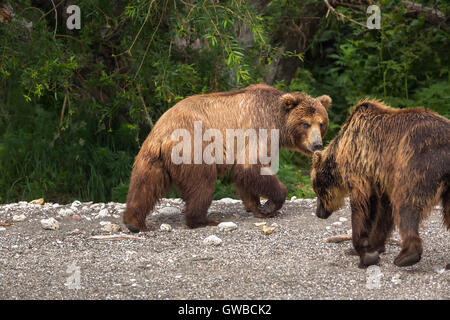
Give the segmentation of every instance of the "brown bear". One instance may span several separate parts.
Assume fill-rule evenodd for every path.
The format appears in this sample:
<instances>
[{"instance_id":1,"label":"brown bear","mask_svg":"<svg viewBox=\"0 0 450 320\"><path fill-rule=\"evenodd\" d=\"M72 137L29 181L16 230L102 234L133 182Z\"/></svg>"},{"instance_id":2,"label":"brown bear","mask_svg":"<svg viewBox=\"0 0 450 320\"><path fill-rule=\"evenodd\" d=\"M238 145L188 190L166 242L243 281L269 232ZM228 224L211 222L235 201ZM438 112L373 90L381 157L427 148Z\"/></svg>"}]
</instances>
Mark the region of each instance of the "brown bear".
<instances>
[{"instance_id":1,"label":"brown bear","mask_svg":"<svg viewBox=\"0 0 450 320\"><path fill-rule=\"evenodd\" d=\"M185 203L184 212L186 225L191 228L218 224L207 219L207 211L213 198L216 178L230 172L236 188L247 210L260 217L273 216L282 206L287 195L287 189L271 171L268 167L274 161L263 161L255 156L265 152L269 156L276 151L273 146L277 145L311 155L314 151L322 148L322 138L328 127L327 109L331 104L330 96L323 95L315 99L301 92L285 93L265 84L257 84L240 90L191 96L179 102L163 114L153 128L143 144L134 162L123 221L130 231L135 232L150 230L145 221L147 215L173 184L176 187ZM251 142L250 135L259 131L260 144ZM245 137L240 144L228 146L229 141L239 140L239 133ZM271 134L265 133L266 141L270 148L264 147L263 141L264 130L270 130ZM265 196L269 200L261 207L260 196ZM229 138L230 131L236 135ZM227 136L227 145L225 142L223 136ZM204 154L211 154L209 158Z\"/></svg>"},{"instance_id":2,"label":"brown bear","mask_svg":"<svg viewBox=\"0 0 450 320\"><path fill-rule=\"evenodd\" d=\"M351 208L352 232L353 247L360 257L360 268L379 262L379 253L384 251L385 242L395 225L398 229L402 239L402 248L394 262L398 266L409 266L419 262L422 254L422 241L419 235L419 226L438 202L442 200L444 225L450 230L450 121L444 117L424 108L402 109L391 108L376 100L362 100L357 104L337 135L323 151L314 153L311 176L312 184L317 196L317 217L327 219L332 212L343 206L345 196L349 195Z\"/></svg>"}]
</instances>

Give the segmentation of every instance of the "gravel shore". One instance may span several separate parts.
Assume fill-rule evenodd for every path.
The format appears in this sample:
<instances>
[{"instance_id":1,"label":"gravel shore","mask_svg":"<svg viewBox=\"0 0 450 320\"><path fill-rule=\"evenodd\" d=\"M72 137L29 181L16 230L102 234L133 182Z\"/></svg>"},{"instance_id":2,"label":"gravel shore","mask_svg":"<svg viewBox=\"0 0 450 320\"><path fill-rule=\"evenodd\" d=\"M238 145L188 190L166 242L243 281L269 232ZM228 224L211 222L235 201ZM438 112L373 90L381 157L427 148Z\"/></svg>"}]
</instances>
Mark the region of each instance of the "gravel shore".
<instances>
[{"instance_id":1,"label":"gravel shore","mask_svg":"<svg viewBox=\"0 0 450 320\"><path fill-rule=\"evenodd\" d=\"M344 251L351 247L351 242L324 243L323 238L351 232L350 212L348 204L325 221L315 217L316 199L295 199L286 202L279 216L265 220L254 217L245 211L241 201L229 199L214 201L210 209L211 218L226 222L233 222L238 228L229 223L226 228L208 227L193 230L185 228L181 212L182 201L178 199L164 199L147 220L157 231L135 234L129 233L121 222L124 203L82 203L78 201L67 205L47 203L43 205L22 202L0 206L0 299L450 299L450 270L445 269L450 260L450 233L443 227L441 210L438 206L424 224L421 234L424 244L424 253L419 264L405 268L397 268L392 262L399 251L399 246L388 244L379 266L361 270L357 267L358 257L346 255Z\"/></svg>"}]
</instances>

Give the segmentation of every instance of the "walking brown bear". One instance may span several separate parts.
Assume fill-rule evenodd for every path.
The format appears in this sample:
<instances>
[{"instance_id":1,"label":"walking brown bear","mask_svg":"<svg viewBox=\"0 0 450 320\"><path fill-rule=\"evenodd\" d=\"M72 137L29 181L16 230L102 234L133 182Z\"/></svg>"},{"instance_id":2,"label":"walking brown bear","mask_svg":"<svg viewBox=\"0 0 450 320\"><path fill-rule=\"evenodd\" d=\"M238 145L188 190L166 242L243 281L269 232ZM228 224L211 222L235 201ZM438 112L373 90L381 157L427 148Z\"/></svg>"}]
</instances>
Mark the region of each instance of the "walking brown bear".
<instances>
[{"instance_id":1,"label":"walking brown bear","mask_svg":"<svg viewBox=\"0 0 450 320\"><path fill-rule=\"evenodd\" d=\"M259 161L252 164L247 157L244 162L235 162L240 153L234 149L234 158L224 164L199 162L200 164L185 163L175 164L172 160L172 153L179 142L173 140L173 132L181 129L195 136L195 122L201 121L202 130L216 129L225 136L228 129L256 129L278 129L280 147L296 150L311 156L314 151L322 148L322 138L328 127L327 109L331 104L331 98L325 95L313 98L304 93L285 93L267 85L259 84L239 90L228 92L197 95L182 100L162 115L155 125L145 141L134 162L123 220L128 229L133 232L144 231L154 229L146 226L145 218L160 198L174 185L180 193L185 203L184 213L187 226L192 228L217 224L217 222L207 219L207 211L213 198L216 178L230 172L237 190L246 208L256 216L267 217L273 216L282 206L287 195L287 189L274 174L261 175L261 169L268 167ZM251 151L246 138L244 148L238 149L246 154ZM260 203L260 195L269 198L263 207ZM206 143L204 140L200 152L205 150ZM189 151L196 148L194 144L189 144Z\"/></svg>"},{"instance_id":2,"label":"walking brown bear","mask_svg":"<svg viewBox=\"0 0 450 320\"><path fill-rule=\"evenodd\" d=\"M409 266L419 262L422 254L422 241L419 235L419 226L438 202L442 200L444 225L450 230L450 121L434 112L422 108L406 109L393 109L376 100L364 100L359 102L338 133L323 152L316 152L313 157L313 168L311 174L313 187L318 197L317 204L317 217L326 219L344 204L344 197L349 194L352 216L352 237L354 249L360 255L360 267L376 264L379 260L379 253L384 251L385 242L395 225L398 229L402 239L402 248L394 262L398 266Z\"/></svg>"}]
</instances>

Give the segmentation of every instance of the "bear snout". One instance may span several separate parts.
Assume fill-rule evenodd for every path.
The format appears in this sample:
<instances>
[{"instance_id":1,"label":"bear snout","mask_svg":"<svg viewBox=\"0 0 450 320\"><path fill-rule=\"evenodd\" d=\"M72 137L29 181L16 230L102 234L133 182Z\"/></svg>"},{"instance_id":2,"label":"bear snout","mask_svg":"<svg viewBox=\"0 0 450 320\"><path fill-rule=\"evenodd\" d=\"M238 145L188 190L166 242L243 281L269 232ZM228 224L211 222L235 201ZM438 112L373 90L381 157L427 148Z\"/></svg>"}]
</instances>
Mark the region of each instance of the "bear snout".
<instances>
[{"instance_id":1,"label":"bear snout","mask_svg":"<svg viewBox=\"0 0 450 320\"><path fill-rule=\"evenodd\" d=\"M322 149L323 147L322 141L315 141L312 145L312 149L313 153L314 151L318 151Z\"/></svg>"},{"instance_id":2,"label":"bear snout","mask_svg":"<svg viewBox=\"0 0 450 320\"><path fill-rule=\"evenodd\" d=\"M331 212L327 211L324 207L320 199L318 197L317 199L317 203L316 216L319 218L323 219L327 219L331 214Z\"/></svg>"}]
</instances>

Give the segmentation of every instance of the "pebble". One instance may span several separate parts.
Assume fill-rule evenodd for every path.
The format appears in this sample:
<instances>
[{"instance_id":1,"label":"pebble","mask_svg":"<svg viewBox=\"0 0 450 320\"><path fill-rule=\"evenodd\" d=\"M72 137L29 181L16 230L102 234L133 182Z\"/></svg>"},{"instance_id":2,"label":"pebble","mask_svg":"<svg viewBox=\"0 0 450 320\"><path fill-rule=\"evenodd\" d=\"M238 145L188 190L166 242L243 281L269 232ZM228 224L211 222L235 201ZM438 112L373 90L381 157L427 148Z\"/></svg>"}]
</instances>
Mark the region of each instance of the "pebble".
<instances>
[{"instance_id":1,"label":"pebble","mask_svg":"<svg viewBox=\"0 0 450 320\"><path fill-rule=\"evenodd\" d=\"M41 199L36 199L29 202L31 204L43 205L44 203L44 198L39 198Z\"/></svg>"},{"instance_id":2,"label":"pebble","mask_svg":"<svg viewBox=\"0 0 450 320\"><path fill-rule=\"evenodd\" d=\"M433 271L434 271L439 274L441 274L445 272L446 268L439 266L435 266L433 267Z\"/></svg>"},{"instance_id":3,"label":"pebble","mask_svg":"<svg viewBox=\"0 0 450 320\"><path fill-rule=\"evenodd\" d=\"M276 229L275 227L271 227L263 226L262 231L263 229L264 234L268 235L272 234L275 229Z\"/></svg>"},{"instance_id":4,"label":"pebble","mask_svg":"<svg viewBox=\"0 0 450 320\"><path fill-rule=\"evenodd\" d=\"M348 219L344 217L340 217L339 220L340 222L344 222L348 221Z\"/></svg>"},{"instance_id":5,"label":"pebble","mask_svg":"<svg viewBox=\"0 0 450 320\"><path fill-rule=\"evenodd\" d=\"M99 213L95 216L95 219L102 218L109 216L109 213L107 209L101 209Z\"/></svg>"},{"instance_id":6,"label":"pebble","mask_svg":"<svg viewBox=\"0 0 450 320\"><path fill-rule=\"evenodd\" d=\"M102 229L103 231L112 233L120 231L120 226L116 224L108 223L110 224L106 224Z\"/></svg>"},{"instance_id":7,"label":"pebble","mask_svg":"<svg viewBox=\"0 0 450 320\"><path fill-rule=\"evenodd\" d=\"M71 215L75 214L73 213L75 212L71 209L67 209L69 208L65 209L64 208L59 210L57 215L60 217L65 217Z\"/></svg>"},{"instance_id":8,"label":"pebble","mask_svg":"<svg viewBox=\"0 0 450 320\"><path fill-rule=\"evenodd\" d=\"M82 220L81 216L77 215L78 214L74 214L73 216L72 214L72 219L77 221L81 221Z\"/></svg>"},{"instance_id":9,"label":"pebble","mask_svg":"<svg viewBox=\"0 0 450 320\"><path fill-rule=\"evenodd\" d=\"M331 224L334 225L338 225L336 226L342 225L342 222L338 221Z\"/></svg>"},{"instance_id":10,"label":"pebble","mask_svg":"<svg viewBox=\"0 0 450 320\"><path fill-rule=\"evenodd\" d=\"M175 207L164 207L160 209L157 211L161 214L166 215L173 215L180 214L181 212L181 210L179 208Z\"/></svg>"},{"instance_id":11,"label":"pebble","mask_svg":"<svg viewBox=\"0 0 450 320\"><path fill-rule=\"evenodd\" d=\"M173 230L171 226L172 225L166 224L161 224L160 229L162 231L171 232Z\"/></svg>"},{"instance_id":12,"label":"pebble","mask_svg":"<svg viewBox=\"0 0 450 320\"><path fill-rule=\"evenodd\" d=\"M0 226L0 231L5 231L6 229L7 228L1 227Z\"/></svg>"},{"instance_id":13,"label":"pebble","mask_svg":"<svg viewBox=\"0 0 450 320\"><path fill-rule=\"evenodd\" d=\"M391 282L393 282L395 284L400 284L401 282L401 274L399 273L397 273L392 277Z\"/></svg>"},{"instance_id":14,"label":"pebble","mask_svg":"<svg viewBox=\"0 0 450 320\"><path fill-rule=\"evenodd\" d=\"M214 235L210 235L212 236L209 236L203 240L203 244L208 245L214 246L218 246L222 244L222 240L216 236Z\"/></svg>"},{"instance_id":15,"label":"pebble","mask_svg":"<svg viewBox=\"0 0 450 320\"><path fill-rule=\"evenodd\" d=\"M230 198L222 198L224 199L217 200L217 202L225 203L228 204L226 203L230 204L239 203L242 201Z\"/></svg>"},{"instance_id":16,"label":"pebble","mask_svg":"<svg viewBox=\"0 0 450 320\"><path fill-rule=\"evenodd\" d=\"M266 222L256 222L258 223L254 223L254 226L259 227L267 225L266 224Z\"/></svg>"},{"instance_id":17,"label":"pebble","mask_svg":"<svg viewBox=\"0 0 450 320\"><path fill-rule=\"evenodd\" d=\"M42 228L48 230L58 230L60 225L59 226L59 222L55 219L53 218L49 218L47 219L43 219L40 221L41 223Z\"/></svg>"},{"instance_id":18,"label":"pebble","mask_svg":"<svg viewBox=\"0 0 450 320\"><path fill-rule=\"evenodd\" d=\"M27 217L23 214L21 215L14 215L12 218L13 222L21 222L25 220L26 218Z\"/></svg>"},{"instance_id":19,"label":"pebble","mask_svg":"<svg viewBox=\"0 0 450 320\"><path fill-rule=\"evenodd\" d=\"M233 222L223 222L218 225L219 231L225 232L228 231L232 231L238 228L238 226Z\"/></svg>"}]
</instances>

